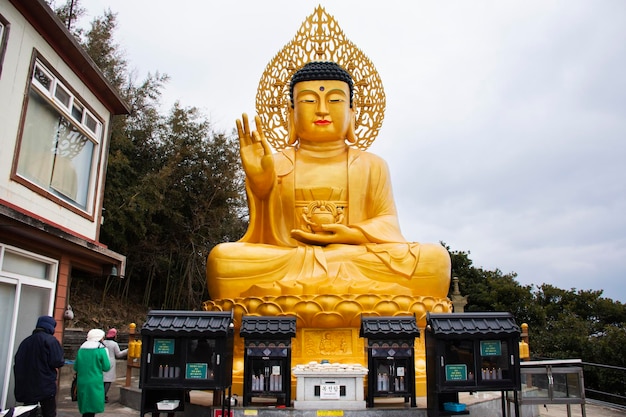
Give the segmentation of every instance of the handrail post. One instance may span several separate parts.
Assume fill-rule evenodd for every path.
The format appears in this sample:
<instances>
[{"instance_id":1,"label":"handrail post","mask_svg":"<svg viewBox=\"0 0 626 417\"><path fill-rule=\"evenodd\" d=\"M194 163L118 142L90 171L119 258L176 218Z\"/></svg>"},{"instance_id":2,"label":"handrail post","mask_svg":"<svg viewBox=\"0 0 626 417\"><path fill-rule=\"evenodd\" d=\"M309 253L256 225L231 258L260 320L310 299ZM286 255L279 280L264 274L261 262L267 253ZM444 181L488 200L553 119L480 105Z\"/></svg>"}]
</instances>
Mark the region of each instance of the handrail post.
<instances>
[{"instance_id":1,"label":"handrail post","mask_svg":"<svg viewBox=\"0 0 626 417\"><path fill-rule=\"evenodd\" d=\"M136 361L135 357L134 352L136 324L134 323L130 323L129 328L129 335L128 350L127 359L126 376L125 387L130 387L131 383L132 375L132 370L135 366L134 361Z\"/></svg>"}]
</instances>

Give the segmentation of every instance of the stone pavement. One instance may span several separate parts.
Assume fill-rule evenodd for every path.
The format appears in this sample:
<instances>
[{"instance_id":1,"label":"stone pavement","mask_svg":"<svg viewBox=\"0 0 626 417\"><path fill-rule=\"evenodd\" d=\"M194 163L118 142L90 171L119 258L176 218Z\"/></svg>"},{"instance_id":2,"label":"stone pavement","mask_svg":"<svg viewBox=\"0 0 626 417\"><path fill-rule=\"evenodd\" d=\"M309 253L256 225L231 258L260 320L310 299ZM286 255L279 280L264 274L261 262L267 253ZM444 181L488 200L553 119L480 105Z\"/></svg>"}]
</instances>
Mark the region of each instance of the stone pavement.
<instances>
[{"instance_id":1,"label":"stone pavement","mask_svg":"<svg viewBox=\"0 0 626 417\"><path fill-rule=\"evenodd\" d=\"M119 403L119 385L114 384L109 391L109 396L110 402L106 404L105 412L97 415L97 417L133 416L137 417L140 412L132 408L126 407ZM69 396L69 387L62 387L57 398L58 402L58 417L81 417L76 402L72 402ZM622 417L626 416L626 412L619 410L592 404L586 404L586 416L591 417ZM565 405L549 405L546 407L539 406L540 417L568 417L567 410ZM582 414L580 406L571 406L571 417L581 417ZM495 416L475 416L478 417L499 417L499 412ZM425 399L419 402L425 403Z\"/></svg>"},{"instance_id":2,"label":"stone pavement","mask_svg":"<svg viewBox=\"0 0 626 417\"><path fill-rule=\"evenodd\" d=\"M116 416L139 416L140 411L125 406L119 403L120 391L120 386L124 381L118 379L118 383L113 383L108 393L109 399L109 403L105 404L105 412L97 414L97 416L115 417ZM57 417L81 417L78 407L77 402L72 402L70 394L71 377L65 382L62 374L59 392L57 396Z\"/></svg>"},{"instance_id":3,"label":"stone pavement","mask_svg":"<svg viewBox=\"0 0 626 417\"><path fill-rule=\"evenodd\" d=\"M585 407L586 415L588 417L622 417L626 416L626 411L594 404L588 402ZM540 417L568 417L566 405L548 405L539 407ZM571 417L578 417L582 416L582 411L580 405L571 405Z\"/></svg>"},{"instance_id":4,"label":"stone pavement","mask_svg":"<svg viewBox=\"0 0 626 417\"><path fill-rule=\"evenodd\" d=\"M123 386L124 382L125 362L118 362L118 379L116 383L113 383L109 391L109 402L105 406L105 412L95 415L99 417L132 416L139 417L140 411L120 404L120 386ZM60 389L57 398L58 408L57 417L81 417L76 402L72 402L69 393L72 377L71 366L68 366L69 369L62 373L60 380ZM591 417L622 417L626 416L626 411L606 407L594 404L586 404L586 416ZM540 417L568 417L566 405L548 405L547 407L539 406L538 409ZM581 407L577 405L571 405L571 417L582 417ZM417 400L418 407L424 409L426 406L426 398L419 397ZM500 411L498 408L498 412L488 416L473 416L476 417L500 417ZM235 414L241 415L242 408L236 408ZM133 386L137 387L136 377L133 377ZM177 415L185 415L182 413L177 413ZM162 416L167 415L163 412ZM391 413L389 417L393 417ZM376 414L373 409L373 414Z\"/></svg>"}]
</instances>

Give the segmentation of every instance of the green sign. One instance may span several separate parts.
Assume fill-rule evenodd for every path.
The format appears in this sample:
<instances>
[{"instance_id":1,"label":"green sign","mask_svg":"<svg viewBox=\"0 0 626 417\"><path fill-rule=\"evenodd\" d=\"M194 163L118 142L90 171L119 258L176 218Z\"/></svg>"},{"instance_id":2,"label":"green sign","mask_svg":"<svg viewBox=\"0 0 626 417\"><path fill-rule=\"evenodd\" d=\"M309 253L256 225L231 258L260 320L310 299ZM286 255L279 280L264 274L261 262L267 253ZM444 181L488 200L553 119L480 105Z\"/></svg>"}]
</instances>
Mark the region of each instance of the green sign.
<instances>
[{"instance_id":1,"label":"green sign","mask_svg":"<svg viewBox=\"0 0 626 417\"><path fill-rule=\"evenodd\" d=\"M495 341L480 341L480 348L481 356L501 356L501 342L497 340Z\"/></svg>"},{"instance_id":2,"label":"green sign","mask_svg":"<svg viewBox=\"0 0 626 417\"><path fill-rule=\"evenodd\" d=\"M467 380L467 366L464 364L456 364L452 365L445 365L446 379L448 381L463 381Z\"/></svg>"},{"instance_id":3,"label":"green sign","mask_svg":"<svg viewBox=\"0 0 626 417\"><path fill-rule=\"evenodd\" d=\"M174 339L154 339L153 352L155 354L165 354L170 355L174 354L175 350L175 343Z\"/></svg>"},{"instance_id":4,"label":"green sign","mask_svg":"<svg viewBox=\"0 0 626 417\"><path fill-rule=\"evenodd\" d=\"M207 375L208 363L186 363L186 379L207 379Z\"/></svg>"}]
</instances>

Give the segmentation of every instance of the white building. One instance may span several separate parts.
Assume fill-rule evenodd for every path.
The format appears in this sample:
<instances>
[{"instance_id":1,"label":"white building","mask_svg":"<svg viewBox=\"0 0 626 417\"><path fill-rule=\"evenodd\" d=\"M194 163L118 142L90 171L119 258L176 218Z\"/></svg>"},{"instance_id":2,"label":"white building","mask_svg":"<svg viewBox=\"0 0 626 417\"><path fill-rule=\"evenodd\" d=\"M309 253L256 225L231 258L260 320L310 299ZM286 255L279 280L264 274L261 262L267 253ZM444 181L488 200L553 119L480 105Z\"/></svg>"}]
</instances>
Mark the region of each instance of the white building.
<instances>
[{"instance_id":1,"label":"white building","mask_svg":"<svg viewBox=\"0 0 626 417\"><path fill-rule=\"evenodd\" d=\"M0 0L0 379L0 409L14 405L12 363L18 344L33 331L39 315L53 315L57 321L56 337L62 341L64 329L64 313L68 305L69 287L72 275L79 272L99 277L124 273L126 257L110 250L99 242L102 208L112 117L129 113L128 107L89 57L43 0Z\"/></svg>"}]
</instances>

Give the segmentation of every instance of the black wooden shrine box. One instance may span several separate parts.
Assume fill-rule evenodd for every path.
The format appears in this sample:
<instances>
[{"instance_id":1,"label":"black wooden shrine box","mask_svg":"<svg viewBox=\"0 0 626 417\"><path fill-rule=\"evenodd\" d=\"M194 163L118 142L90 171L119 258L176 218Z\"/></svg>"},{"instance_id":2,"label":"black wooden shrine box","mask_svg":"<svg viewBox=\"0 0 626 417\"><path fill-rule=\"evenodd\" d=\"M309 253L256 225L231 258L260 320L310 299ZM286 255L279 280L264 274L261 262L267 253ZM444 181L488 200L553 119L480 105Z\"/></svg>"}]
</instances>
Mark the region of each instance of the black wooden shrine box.
<instances>
[{"instance_id":1,"label":"black wooden shrine box","mask_svg":"<svg viewBox=\"0 0 626 417\"><path fill-rule=\"evenodd\" d=\"M429 417L463 414L468 414L459 403L458 392L495 391L507 391L520 390L520 371L519 348L520 329L511 313L488 312L470 313L428 313L425 336L427 384L427 404Z\"/></svg>"},{"instance_id":2,"label":"black wooden shrine box","mask_svg":"<svg viewBox=\"0 0 626 417\"><path fill-rule=\"evenodd\" d=\"M253 403L260 405L275 406L279 405L290 406L291 402L291 340L296 334L296 318L285 316L278 317L270 316L243 316L239 335L244 339L245 348L244 353L244 375L243 406L247 406Z\"/></svg>"},{"instance_id":3,"label":"black wooden shrine box","mask_svg":"<svg viewBox=\"0 0 626 417\"><path fill-rule=\"evenodd\" d=\"M232 375L234 327L232 312L181 311L169 310L149 311L146 321L141 329L142 345L140 386L142 393L141 416L148 412L159 412L158 403L164 400L178 400L180 405L173 411L182 411L188 391L194 389L217 391L222 394L232 386Z\"/></svg>"},{"instance_id":4,"label":"black wooden shrine box","mask_svg":"<svg viewBox=\"0 0 626 417\"><path fill-rule=\"evenodd\" d=\"M368 407L374 407L375 397L403 397L405 402L410 402L411 407L416 407L415 386L415 368L414 339L420 335L415 316L394 316L392 317L362 317L360 333L361 337L367 338L368 366L368 395L367 399Z\"/></svg>"}]
</instances>

